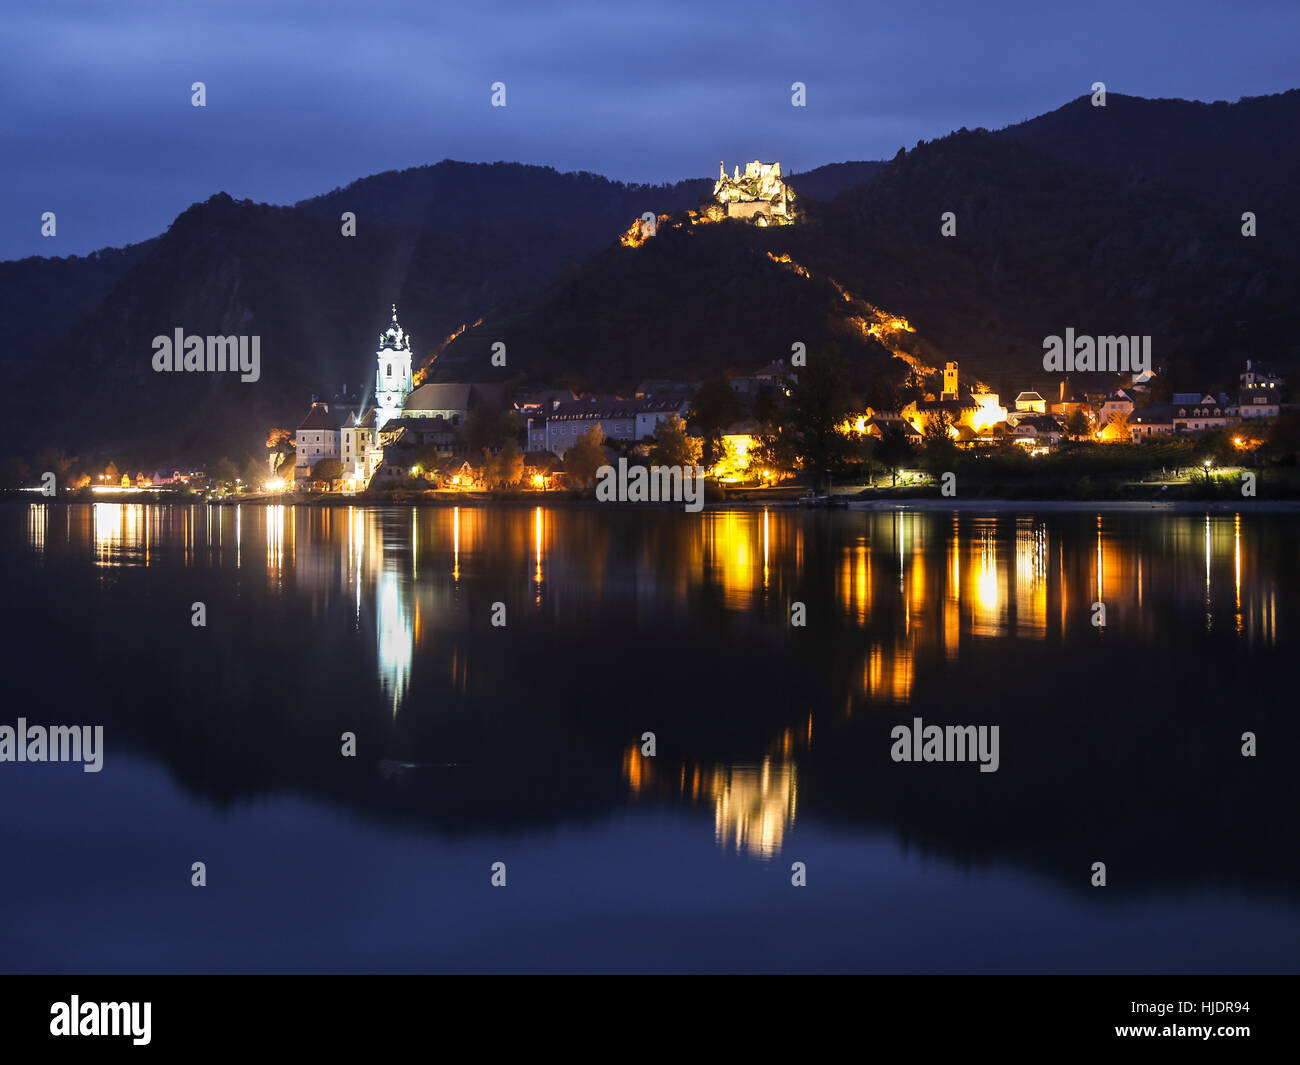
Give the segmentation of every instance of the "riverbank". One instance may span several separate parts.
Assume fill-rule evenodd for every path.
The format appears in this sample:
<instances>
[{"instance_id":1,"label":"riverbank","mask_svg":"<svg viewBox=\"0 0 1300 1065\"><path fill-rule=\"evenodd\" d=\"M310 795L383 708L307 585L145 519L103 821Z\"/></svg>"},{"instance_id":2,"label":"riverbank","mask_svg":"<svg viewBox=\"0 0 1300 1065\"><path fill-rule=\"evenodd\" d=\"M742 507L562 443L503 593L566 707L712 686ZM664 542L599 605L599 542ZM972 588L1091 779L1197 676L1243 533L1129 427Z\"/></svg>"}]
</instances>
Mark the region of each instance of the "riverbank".
<instances>
[{"instance_id":1,"label":"riverbank","mask_svg":"<svg viewBox=\"0 0 1300 1065\"><path fill-rule=\"evenodd\" d=\"M208 500L196 495L98 494L87 499L77 496L50 499L24 492L0 492L0 502L34 504L97 503L152 506L169 505L222 507L257 506L285 506L315 508L412 506L417 507L497 507L542 506L553 508L681 509L681 503L600 503L590 496L558 491L544 493L484 494L464 492L446 493L404 493L402 498L385 495L241 495ZM832 512L892 511L941 512L1087 512L1091 511L1189 513L1300 513L1300 500L1247 498L1092 499L983 498L946 498L935 495L885 495L877 497L856 492L842 494L846 505L829 508ZM705 510L750 510L779 509L821 514L826 508L797 507L795 496L756 498L751 494L736 498L705 500Z\"/></svg>"}]
</instances>

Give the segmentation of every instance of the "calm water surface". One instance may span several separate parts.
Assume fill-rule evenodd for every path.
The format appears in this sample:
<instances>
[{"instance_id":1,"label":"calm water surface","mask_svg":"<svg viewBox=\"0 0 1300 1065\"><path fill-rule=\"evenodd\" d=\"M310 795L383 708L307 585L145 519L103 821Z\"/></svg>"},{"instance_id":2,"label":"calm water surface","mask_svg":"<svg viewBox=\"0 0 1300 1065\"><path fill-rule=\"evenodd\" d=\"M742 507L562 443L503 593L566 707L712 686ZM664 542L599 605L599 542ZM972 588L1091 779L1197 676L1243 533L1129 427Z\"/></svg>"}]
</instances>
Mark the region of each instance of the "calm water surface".
<instances>
[{"instance_id":1,"label":"calm water surface","mask_svg":"<svg viewBox=\"0 0 1300 1065\"><path fill-rule=\"evenodd\" d=\"M0 561L7 695L0 721L105 725L105 767L0 763L0 970L8 971L1295 971L1300 968L1300 859L1295 776L1298 517L1273 514L708 511L506 507L331 508L91 505L0 506ZM999 725L1001 768L892 762L890 729L919 717L926 723ZM208 887L189 886L193 861L207 863ZM1108 887L1089 886L1093 862L1107 863ZM1242 732L1258 734L1258 757L1241 757ZM805 862L808 887L791 887L791 863ZM791 603L805 604L807 627L790 627ZM341 757L342 733L356 734L357 758ZM496 861L507 863L507 887L489 885ZM656 757L639 754L644 732L656 733ZM191 625L192 603L206 604L207 627ZM1095 601L1108 609L1104 630L1091 625Z\"/></svg>"}]
</instances>

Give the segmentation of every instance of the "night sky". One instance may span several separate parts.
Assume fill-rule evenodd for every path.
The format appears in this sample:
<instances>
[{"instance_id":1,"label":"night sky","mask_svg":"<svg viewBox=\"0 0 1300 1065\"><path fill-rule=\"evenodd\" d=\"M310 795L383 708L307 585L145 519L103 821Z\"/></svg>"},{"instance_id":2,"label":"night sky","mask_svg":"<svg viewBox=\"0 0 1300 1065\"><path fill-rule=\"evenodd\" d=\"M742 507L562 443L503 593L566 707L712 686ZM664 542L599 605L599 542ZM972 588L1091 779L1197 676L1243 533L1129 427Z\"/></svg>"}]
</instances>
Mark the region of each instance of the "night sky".
<instances>
[{"instance_id":1,"label":"night sky","mask_svg":"<svg viewBox=\"0 0 1300 1065\"><path fill-rule=\"evenodd\" d=\"M290 203L377 172L451 159L520 161L648 183L715 174L718 160L779 159L788 172L848 159L880 159L963 126L996 128L1057 108L1102 79L1110 92L1213 101L1283 91L1296 86L1300 7L1294 0L1183 0L976 4L968 0L908 0L886 5L861 0L613 3L475 2L448 7L428 0L76 0L46 0L6 9L0 42L1 258L77 254L156 236L188 205L219 191L270 203ZM508 107L490 107L490 84L505 81ZM57 212L58 236L41 238L40 215ZM193 81L206 82L207 108L190 106ZM792 108L790 85L807 84L808 107Z\"/></svg>"}]
</instances>

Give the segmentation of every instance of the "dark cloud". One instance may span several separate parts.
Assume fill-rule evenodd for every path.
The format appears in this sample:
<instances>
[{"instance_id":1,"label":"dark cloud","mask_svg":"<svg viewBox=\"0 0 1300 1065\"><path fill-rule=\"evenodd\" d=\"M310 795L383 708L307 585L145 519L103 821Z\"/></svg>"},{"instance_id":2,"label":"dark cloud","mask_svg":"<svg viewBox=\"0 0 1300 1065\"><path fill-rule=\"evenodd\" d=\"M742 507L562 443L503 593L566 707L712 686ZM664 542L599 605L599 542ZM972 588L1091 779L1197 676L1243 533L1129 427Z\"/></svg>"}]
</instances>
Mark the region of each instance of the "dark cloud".
<instances>
[{"instance_id":1,"label":"dark cloud","mask_svg":"<svg viewBox=\"0 0 1300 1065\"><path fill-rule=\"evenodd\" d=\"M660 181L712 173L719 159L778 158L791 170L847 159L881 158L961 126L996 128L1059 106L1100 79L1114 92L1214 100L1291 89L1300 10L1294 3L1161 0L1136 6L1125 0L1065 6L1030 3L979 5L963 0L918 0L886 7L849 0L808 4L759 0L743 3L471 3L451 9L419 0L226 0L216 3L54 1L9 15L0 54L0 94L4 107L0 257L76 253L148 238L187 206L218 191L268 202L291 202L372 173L450 158L517 161L596 171L621 180ZM489 107L489 85L498 79L508 86L508 108ZM40 213L58 212L58 238L39 237ZM207 84L208 108L191 108L189 85L199 79ZM790 107L790 84L807 83L808 108Z\"/></svg>"}]
</instances>

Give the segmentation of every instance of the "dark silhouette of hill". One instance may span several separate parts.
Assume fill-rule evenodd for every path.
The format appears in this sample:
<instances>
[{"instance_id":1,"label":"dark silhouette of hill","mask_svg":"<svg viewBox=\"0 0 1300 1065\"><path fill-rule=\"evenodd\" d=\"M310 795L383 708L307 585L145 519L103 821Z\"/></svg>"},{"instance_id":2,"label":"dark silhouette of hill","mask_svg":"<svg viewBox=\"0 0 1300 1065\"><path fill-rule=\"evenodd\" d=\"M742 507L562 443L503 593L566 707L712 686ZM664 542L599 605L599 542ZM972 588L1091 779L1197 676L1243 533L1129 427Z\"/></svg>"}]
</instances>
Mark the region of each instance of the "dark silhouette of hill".
<instances>
[{"instance_id":1,"label":"dark silhouette of hill","mask_svg":"<svg viewBox=\"0 0 1300 1065\"><path fill-rule=\"evenodd\" d=\"M493 344L506 343L509 372L537 382L552 380L578 387L627 392L643 378L680 377L697 379L720 372L743 374L778 359L789 359L795 341L812 351L835 344L856 363L868 359L870 372L884 371L891 355L850 323L844 298L827 278L804 278L773 258L785 249L784 230L759 228L738 222L664 228L641 247L609 246L553 283L528 307L494 316L452 342L431 369L439 379L481 378L490 371Z\"/></svg>"},{"instance_id":2,"label":"dark silhouette of hill","mask_svg":"<svg viewBox=\"0 0 1300 1065\"><path fill-rule=\"evenodd\" d=\"M1233 103L1144 98L1108 93L1105 108L1093 107L1087 95L1056 110L1002 130L999 136L1024 142L1057 159L1087 169L1147 176L1179 189L1215 208L1221 214L1226 231L1238 234L1244 210L1257 213L1260 238L1293 244L1300 235L1300 205L1293 194L1300 182L1300 145L1293 133L1300 124L1300 89L1284 93L1243 99Z\"/></svg>"},{"instance_id":3,"label":"dark silhouette of hill","mask_svg":"<svg viewBox=\"0 0 1300 1065\"><path fill-rule=\"evenodd\" d=\"M135 464L255 453L271 424L297 424L312 394L333 395L345 384L355 393L369 384L374 346L395 300L420 357L429 357L452 332L501 307L517 304L540 285L582 262L645 211L668 212L695 205L713 187L709 178L668 186L626 185L586 173L562 174L541 166L448 163L377 175L293 207L272 207L219 195L182 213L163 236L140 245L77 259L31 259L1 265L0 325L13 340L8 353L21 394L52 386L40 369L51 360L71 369L44 403L24 405L17 418L33 450L47 444L117 455ZM262 378L255 385L204 374L154 374L152 337L171 334L177 326L198 335L242 333L261 336ZM833 191L854 181L862 170L855 164L833 164L818 173L818 186ZM356 237L342 237L340 216L345 209L357 215Z\"/></svg>"},{"instance_id":4,"label":"dark silhouette of hill","mask_svg":"<svg viewBox=\"0 0 1300 1065\"><path fill-rule=\"evenodd\" d=\"M106 248L84 256L36 257L0 262L0 324L6 342L0 350L0 364L12 372L60 337L83 315L100 305L128 270L147 255L154 244L152 240L120 249Z\"/></svg>"},{"instance_id":5,"label":"dark silhouette of hill","mask_svg":"<svg viewBox=\"0 0 1300 1065\"><path fill-rule=\"evenodd\" d=\"M1297 293L1295 255L1275 241L1244 238L1238 222L1180 188L1141 174L1088 169L1055 158L1016 138L965 130L899 155L863 184L826 202L809 199L796 226L760 229L739 222L669 227L640 247L609 247L555 283L535 303L490 319L450 344L435 372L449 378L486 364L492 341L505 341L516 370L588 386L626 389L643 377L749 369L789 353L791 342L838 343L847 355L880 353L855 322L861 300L910 321L921 340L912 347L933 366L948 357L997 385L1056 388L1042 371L1043 337L1074 327L1079 334L1151 335L1154 360L1189 387L1231 388L1245 357L1294 358ZM940 219L948 210L956 214L957 236L943 237ZM786 256L811 274L804 277L771 260Z\"/></svg>"},{"instance_id":6,"label":"dark silhouette of hill","mask_svg":"<svg viewBox=\"0 0 1300 1065\"><path fill-rule=\"evenodd\" d=\"M908 317L921 334L986 374L1032 375L1041 368L1043 337L1073 326L1079 334L1152 335L1153 358L1192 387L1235 385L1240 360L1250 356L1295 360L1297 280L1295 252L1276 241L1242 237L1239 218L1148 175L1091 170L1050 157L1022 141L980 131L962 131L897 156L879 175L817 211L816 225L790 228L789 253L812 268L820 268L882 307ZM941 216L949 210L956 215L956 237L941 235Z\"/></svg>"},{"instance_id":7,"label":"dark silhouette of hill","mask_svg":"<svg viewBox=\"0 0 1300 1065\"><path fill-rule=\"evenodd\" d=\"M297 424L311 394L367 387L376 339L395 300L421 361L439 352L434 377L486 379L491 342L506 342L509 366L495 375L564 381L582 388L627 389L643 378L747 371L790 353L791 343L841 347L863 391L875 376L901 373L867 328L875 308L910 320L916 331L884 339L932 365L950 357L1002 389L1041 386L1042 337L1073 327L1080 333L1153 336L1153 354L1182 388L1228 388L1246 357L1296 363L1297 272L1287 205L1296 203L1295 150L1282 134L1296 125L1300 92L1213 106L1111 96L1104 114L1083 100L999 133L963 130L881 163L840 163L789 176L803 212L798 226L761 229L737 222L666 228L641 248L622 247L616 239L645 210L681 217L711 190L711 177L647 187L519 164L444 163L374 176L291 207L268 207L219 195L182 213L164 235L131 248L70 260L31 259L0 265L0 317L16 394L41 398L17 405L17 429L31 452L46 444L143 463L255 454L269 424ZM258 383L151 371L152 338L179 328L199 335L241 333L261 336L262 378ZM1260 214L1260 237L1242 237L1239 215L1248 208ZM357 236L340 235L343 211L357 214ZM945 210L957 215L956 237L939 233Z\"/></svg>"}]
</instances>

